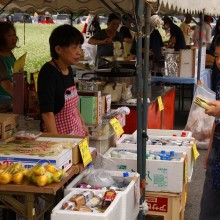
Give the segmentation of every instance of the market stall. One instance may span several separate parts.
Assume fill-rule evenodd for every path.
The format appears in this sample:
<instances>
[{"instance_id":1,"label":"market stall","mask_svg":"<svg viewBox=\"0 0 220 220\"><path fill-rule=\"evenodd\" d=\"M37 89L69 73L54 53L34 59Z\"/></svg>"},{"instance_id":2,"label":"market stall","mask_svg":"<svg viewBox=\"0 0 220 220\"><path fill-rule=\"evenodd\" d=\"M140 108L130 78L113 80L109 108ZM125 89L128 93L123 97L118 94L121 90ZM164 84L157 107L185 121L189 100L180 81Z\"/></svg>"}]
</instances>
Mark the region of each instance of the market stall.
<instances>
[{"instance_id":1,"label":"market stall","mask_svg":"<svg viewBox=\"0 0 220 220\"><path fill-rule=\"evenodd\" d=\"M144 63L144 73L142 76L142 62L141 47L142 49L141 37L138 38L137 49L138 54L137 57L137 66L136 70L137 78L137 146L137 158L135 161L138 173L140 173L141 199L141 206L145 199L146 167L146 157L145 153L146 149L147 129L146 131L147 119L147 91L148 83L147 83L149 68L149 62L148 58L149 52L149 48L147 48ZM69 8L73 11L89 8L91 12L105 9L101 1L97 1L95 5L93 1L79 1L77 5L75 2L55 1L48 2L34 1L32 3L23 1L16 1L12 7L17 8L24 10L33 10L33 7L44 10L51 8L58 10L61 10ZM200 1L194 1L193 3L190 1L184 2L179 4L177 1L172 1L164 0L163 3L168 3L167 8L169 8L172 6L177 7L178 10L188 10L194 12L199 12L203 10L204 6ZM146 34L146 45L149 45L149 17L150 13L148 4L144 5L146 9L143 14L143 1L136 1L137 15L138 17L142 17L142 15L145 14L146 18L146 27L148 31ZM134 8L133 1L119 1L119 5L125 9L123 10L132 11ZM181 157L180 162L183 166L185 160ZM123 201L122 196L117 199L119 204L124 204L119 202L119 200ZM110 0L109 2L111 6L118 9ZM143 215L139 214L139 219L143 219ZM137 25L137 30L140 31L141 27ZM68 213L63 213L65 215L60 215L66 217ZM145 83L142 89L142 80ZM65 199L70 199L71 196L70 195ZM61 209L60 203L57 208ZM117 201L115 199L114 208ZM125 217L121 217L121 219L125 219ZM2 4L6 2L1 1ZM75 3L72 6L71 3ZM141 102L143 97L143 103ZM183 186L182 190L184 193Z\"/></svg>"}]
</instances>

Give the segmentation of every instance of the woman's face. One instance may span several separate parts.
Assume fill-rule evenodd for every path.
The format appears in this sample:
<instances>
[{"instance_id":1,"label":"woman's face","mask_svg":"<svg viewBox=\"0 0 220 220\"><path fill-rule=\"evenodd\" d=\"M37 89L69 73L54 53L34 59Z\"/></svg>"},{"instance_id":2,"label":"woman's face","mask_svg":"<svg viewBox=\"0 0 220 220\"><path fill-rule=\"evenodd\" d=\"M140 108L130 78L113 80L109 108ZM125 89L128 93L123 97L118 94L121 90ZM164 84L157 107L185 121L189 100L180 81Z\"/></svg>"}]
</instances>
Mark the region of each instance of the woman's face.
<instances>
[{"instance_id":1,"label":"woman's face","mask_svg":"<svg viewBox=\"0 0 220 220\"><path fill-rule=\"evenodd\" d=\"M14 29L11 28L5 35L6 43L6 48L10 50L14 49L16 47L17 39L16 33Z\"/></svg>"},{"instance_id":2,"label":"woman's face","mask_svg":"<svg viewBox=\"0 0 220 220\"><path fill-rule=\"evenodd\" d=\"M113 31L117 31L117 30L119 27L120 23L121 23L119 19L113 19L112 21L108 23L108 29L112 30Z\"/></svg>"},{"instance_id":3,"label":"woman's face","mask_svg":"<svg viewBox=\"0 0 220 220\"><path fill-rule=\"evenodd\" d=\"M67 66L72 65L76 65L79 61L82 54L81 44L72 44L68 47L63 47L57 46L56 49L57 54L58 52L59 59L61 59Z\"/></svg>"}]
</instances>

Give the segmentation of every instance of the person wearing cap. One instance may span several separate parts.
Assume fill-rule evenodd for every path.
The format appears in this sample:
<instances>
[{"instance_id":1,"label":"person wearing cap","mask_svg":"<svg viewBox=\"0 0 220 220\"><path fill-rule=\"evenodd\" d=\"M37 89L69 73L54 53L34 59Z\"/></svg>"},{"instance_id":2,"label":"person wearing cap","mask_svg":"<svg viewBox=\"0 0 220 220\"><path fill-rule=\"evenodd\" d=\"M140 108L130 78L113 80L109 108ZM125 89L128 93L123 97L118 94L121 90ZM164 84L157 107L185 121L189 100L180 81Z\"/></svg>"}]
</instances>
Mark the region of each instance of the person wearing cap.
<instances>
[{"instance_id":1,"label":"person wearing cap","mask_svg":"<svg viewBox=\"0 0 220 220\"><path fill-rule=\"evenodd\" d=\"M182 30L178 26L174 24L172 20L167 16L166 16L162 19L164 23L163 28L165 31L169 30L170 32L170 38L168 42L168 48L174 48L175 51L179 51L181 49L187 49L185 39Z\"/></svg>"},{"instance_id":2,"label":"person wearing cap","mask_svg":"<svg viewBox=\"0 0 220 220\"><path fill-rule=\"evenodd\" d=\"M190 25L192 18L193 17L189 14L186 14L184 22L181 23L180 27L184 35L185 41L187 46L188 45L190 44L190 33L191 31L189 23Z\"/></svg>"},{"instance_id":3,"label":"person wearing cap","mask_svg":"<svg viewBox=\"0 0 220 220\"><path fill-rule=\"evenodd\" d=\"M211 43L212 32L211 21L212 23L213 19L211 16L205 15L204 18L204 20L202 32L202 41L203 45L209 46L207 45ZM197 46L199 45L200 27L199 24L198 26L197 24L194 31L193 39L194 45Z\"/></svg>"}]
</instances>

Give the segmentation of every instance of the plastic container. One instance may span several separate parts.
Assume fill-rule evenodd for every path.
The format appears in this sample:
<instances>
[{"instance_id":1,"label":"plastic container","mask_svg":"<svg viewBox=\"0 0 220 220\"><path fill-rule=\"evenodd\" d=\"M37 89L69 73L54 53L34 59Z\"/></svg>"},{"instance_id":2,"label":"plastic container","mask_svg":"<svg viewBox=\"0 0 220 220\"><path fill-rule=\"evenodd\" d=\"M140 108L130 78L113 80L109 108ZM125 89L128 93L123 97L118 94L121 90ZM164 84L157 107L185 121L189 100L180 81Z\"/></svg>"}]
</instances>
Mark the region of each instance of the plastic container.
<instances>
[{"instance_id":1,"label":"plastic container","mask_svg":"<svg viewBox=\"0 0 220 220\"><path fill-rule=\"evenodd\" d=\"M14 134L16 135L14 135L17 141L18 140L36 140L42 133L43 132L35 131L20 131L16 133Z\"/></svg>"}]
</instances>

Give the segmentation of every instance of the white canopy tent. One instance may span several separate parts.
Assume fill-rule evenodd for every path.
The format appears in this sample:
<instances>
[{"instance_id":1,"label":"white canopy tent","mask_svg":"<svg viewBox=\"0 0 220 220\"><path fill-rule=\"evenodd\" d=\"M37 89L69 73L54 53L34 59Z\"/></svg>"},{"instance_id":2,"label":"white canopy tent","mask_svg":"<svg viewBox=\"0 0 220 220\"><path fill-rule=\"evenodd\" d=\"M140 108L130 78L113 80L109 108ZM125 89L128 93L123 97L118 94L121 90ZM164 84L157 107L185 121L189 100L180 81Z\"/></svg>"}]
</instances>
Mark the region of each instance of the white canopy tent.
<instances>
[{"instance_id":1,"label":"white canopy tent","mask_svg":"<svg viewBox=\"0 0 220 220\"><path fill-rule=\"evenodd\" d=\"M150 24L149 19L149 15L150 7L144 3L148 2L157 12L158 7L161 11L169 13L172 11L183 12L188 12L196 14L205 13L212 15L220 15L220 7L219 0L105 0L114 11L118 11L118 8L113 3L117 3L124 11L131 12L135 9L139 18L143 16L145 7L145 27L149 29L145 33L150 33L149 28ZM147 99L145 95L147 86L142 90L142 81L146 82L148 78L149 66L149 35L147 35L145 45L148 45L146 51L144 65L143 78L142 75L142 57L141 52L142 44L142 40L138 38L137 49L137 110L138 108L137 121L138 128L137 137L137 151L138 155L137 162L138 171L141 175L141 184L143 188L142 199L144 199L145 184L146 164L145 166L146 160L145 156L146 148L146 140L147 136L146 131L146 116L147 108L146 110L147 103L145 102ZM102 0L0 0L0 4L4 6L7 5L6 10L19 9L17 10L32 12L37 11L41 12L50 11L64 11L79 12L83 10L88 12L97 13L107 13L112 11L102 3ZM141 95L142 91L144 95L142 100L146 103L142 104ZM139 215L139 219L143 219L143 216Z\"/></svg>"},{"instance_id":2,"label":"white canopy tent","mask_svg":"<svg viewBox=\"0 0 220 220\"><path fill-rule=\"evenodd\" d=\"M109 12L109 9L104 6L100 0L10 0L0 0L0 4L4 6L5 5L10 2L10 4L6 7L10 9L15 9L23 11L52 11L50 10L59 11L67 11L77 12L83 10L90 12ZM143 0L143 2L150 2L155 8L158 4L161 4L161 10L167 12L171 10L175 11L196 13L203 12L212 15L220 15L220 9L219 0L186 0ZM122 8L126 11L131 11L133 8L133 0L106 0L107 3L115 9L115 11L118 11L116 7L114 6L112 2L116 3Z\"/></svg>"}]
</instances>

